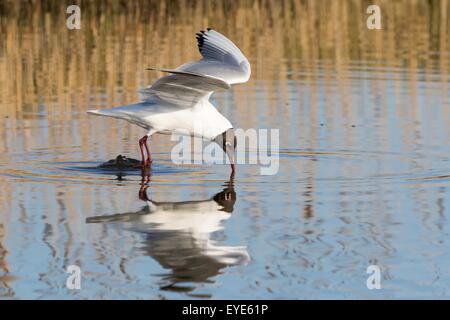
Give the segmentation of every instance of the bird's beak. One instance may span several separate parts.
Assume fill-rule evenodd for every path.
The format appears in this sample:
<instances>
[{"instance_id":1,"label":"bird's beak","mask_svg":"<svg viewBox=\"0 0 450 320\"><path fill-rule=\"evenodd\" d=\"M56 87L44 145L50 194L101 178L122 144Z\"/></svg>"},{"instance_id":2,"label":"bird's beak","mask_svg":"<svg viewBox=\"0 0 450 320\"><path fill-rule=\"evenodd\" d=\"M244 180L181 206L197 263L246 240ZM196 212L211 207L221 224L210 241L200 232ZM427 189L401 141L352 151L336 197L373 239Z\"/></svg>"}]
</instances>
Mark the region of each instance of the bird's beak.
<instances>
[{"instance_id":1,"label":"bird's beak","mask_svg":"<svg viewBox=\"0 0 450 320\"><path fill-rule=\"evenodd\" d=\"M235 149L232 147L227 147L226 149L226 153L230 161L232 170L232 174L236 173L235 172Z\"/></svg>"}]
</instances>

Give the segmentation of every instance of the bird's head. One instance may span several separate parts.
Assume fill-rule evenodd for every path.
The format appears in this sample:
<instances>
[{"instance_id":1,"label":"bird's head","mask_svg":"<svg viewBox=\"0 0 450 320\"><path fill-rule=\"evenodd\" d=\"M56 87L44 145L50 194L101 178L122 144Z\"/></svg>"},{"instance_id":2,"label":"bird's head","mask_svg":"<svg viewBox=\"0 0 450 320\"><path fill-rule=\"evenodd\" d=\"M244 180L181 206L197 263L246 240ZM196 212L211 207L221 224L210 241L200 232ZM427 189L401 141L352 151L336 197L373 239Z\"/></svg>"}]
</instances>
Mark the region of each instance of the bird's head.
<instances>
[{"instance_id":1,"label":"bird's head","mask_svg":"<svg viewBox=\"0 0 450 320\"><path fill-rule=\"evenodd\" d=\"M235 170L235 152L237 143L235 134L233 128L230 128L215 137L214 140L223 150L227 155L230 161L232 169L232 174L234 174Z\"/></svg>"}]
</instances>

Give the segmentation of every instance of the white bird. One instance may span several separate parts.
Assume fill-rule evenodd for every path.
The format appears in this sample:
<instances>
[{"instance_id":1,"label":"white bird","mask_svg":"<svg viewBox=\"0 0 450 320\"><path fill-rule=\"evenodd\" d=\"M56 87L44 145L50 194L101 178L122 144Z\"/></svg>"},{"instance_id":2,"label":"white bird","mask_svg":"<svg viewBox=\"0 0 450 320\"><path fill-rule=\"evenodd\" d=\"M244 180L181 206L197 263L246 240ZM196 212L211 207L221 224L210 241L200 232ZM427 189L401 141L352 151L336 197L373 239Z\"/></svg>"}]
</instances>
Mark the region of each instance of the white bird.
<instances>
[{"instance_id":1,"label":"white bird","mask_svg":"<svg viewBox=\"0 0 450 320\"><path fill-rule=\"evenodd\" d=\"M184 64L174 70L150 68L147 70L155 70L171 73L159 79L149 87L143 90L144 100L139 103L101 110L88 110L89 114L112 117L125 120L146 129L148 133L139 141L143 167L150 166L152 159L147 143L147 138L156 133L169 134L173 133L198 137L218 143L230 159L233 176L235 171L235 163L234 158L236 143L233 127L229 120L220 113L209 100L212 93L218 89L229 89L232 84L247 82L252 72L248 60L236 45L230 40L215 30L208 29L197 34L198 49L202 55L201 60ZM144 153L144 147L147 154L146 159Z\"/></svg>"}]
</instances>

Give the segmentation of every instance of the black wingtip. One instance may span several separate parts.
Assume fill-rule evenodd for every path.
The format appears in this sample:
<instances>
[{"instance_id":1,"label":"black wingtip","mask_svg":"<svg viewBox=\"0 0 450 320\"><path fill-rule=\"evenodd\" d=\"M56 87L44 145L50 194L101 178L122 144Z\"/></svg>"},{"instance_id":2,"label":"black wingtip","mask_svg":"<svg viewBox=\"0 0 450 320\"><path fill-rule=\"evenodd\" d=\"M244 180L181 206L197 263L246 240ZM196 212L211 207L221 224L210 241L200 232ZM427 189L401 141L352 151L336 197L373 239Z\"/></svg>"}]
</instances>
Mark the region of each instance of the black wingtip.
<instances>
[{"instance_id":1,"label":"black wingtip","mask_svg":"<svg viewBox=\"0 0 450 320\"><path fill-rule=\"evenodd\" d=\"M196 37L198 46L200 53L202 53L202 49L204 44L206 33L207 32L213 29L209 27L205 29L208 31L200 30L197 34L196 32Z\"/></svg>"},{"instance_id":2,"label":"black wingtip","mask_svg":"<svg viewBox=\"0 0 450 320\"><path fill-rule=\"evenodd\" d=\"M199 49L200 53L202 53L202 49L204 42L204 38L205 32L206 31L202 30L198 33L196 33L197 44Z\"/></svg>"}]
</instances>

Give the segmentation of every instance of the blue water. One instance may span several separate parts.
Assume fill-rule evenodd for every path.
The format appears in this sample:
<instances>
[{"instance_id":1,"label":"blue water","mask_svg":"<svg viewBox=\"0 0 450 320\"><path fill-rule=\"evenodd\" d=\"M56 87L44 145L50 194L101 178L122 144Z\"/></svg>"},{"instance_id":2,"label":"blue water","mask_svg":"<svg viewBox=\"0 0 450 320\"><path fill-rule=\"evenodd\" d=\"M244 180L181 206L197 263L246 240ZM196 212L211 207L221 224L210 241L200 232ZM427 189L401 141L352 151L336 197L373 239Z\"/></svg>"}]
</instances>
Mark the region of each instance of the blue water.
<instances>
[{"instance_id":1,"label":"blue water","mask_svg":"<svg viewBox=\"0 0 450 320\"><path fill-rule=\"evenodd\" d=\"M0 299L313 299L450 298L450 90L448 32L449 7L445 1L409 1L381 2L383 30L366 30L364 23L366 1L304 1L237 1L211 4L199 1L167 6L160 2L83 2L81 30L67 30L65 3L37 1L24 3L8 2L0 6L0 215ZM120 154L139 159L138 141L146 131L122 121L86 115L86 110L136 103L139 91L162 74L146 71L147 66L171 68L199 58L194 34L214 22L213 27L230 37L248 57L253 69L250 82L213 94L212 101L237 129L279 129L279 166L274 175L261 175L262 164L240 164L231 182L229 165L188 164L177 165L170 158L175 143L170 136L156 135L149 139L154 161L149 172L97 167ZM67 286L69 265L80 267L81 287L75 290ZM369 289L367 269L374 266L380 270L379 289ZM256 158L256 149L250 148L250 158Z\"/></svg>"}]
</instances>

